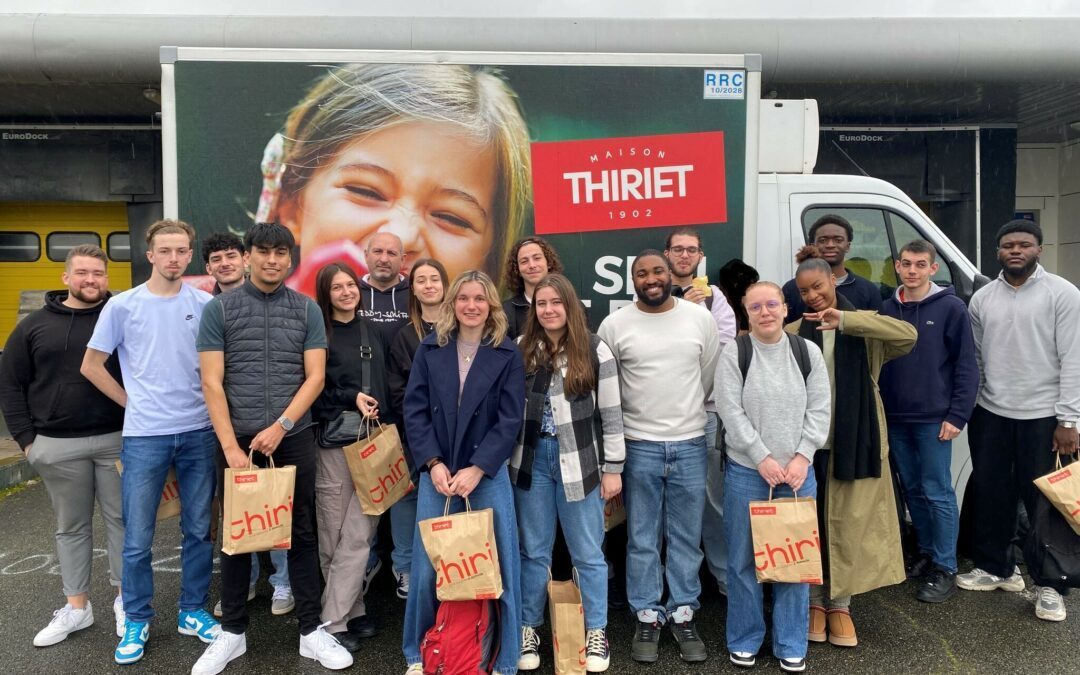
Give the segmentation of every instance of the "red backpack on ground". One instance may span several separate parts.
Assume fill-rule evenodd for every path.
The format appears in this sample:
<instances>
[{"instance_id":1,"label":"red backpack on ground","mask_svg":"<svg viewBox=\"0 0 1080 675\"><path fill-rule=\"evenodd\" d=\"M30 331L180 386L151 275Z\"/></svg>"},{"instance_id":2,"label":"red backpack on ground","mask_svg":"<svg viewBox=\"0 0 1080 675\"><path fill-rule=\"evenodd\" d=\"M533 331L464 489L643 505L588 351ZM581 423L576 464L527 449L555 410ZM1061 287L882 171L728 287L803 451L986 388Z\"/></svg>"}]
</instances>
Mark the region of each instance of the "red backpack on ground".
<instances>
[{"instance_id":1,"label":"red backpack on ground","mask_svg":"<svg viewBox=\"0 0 1080 675\"><path fill-rule=\"evenodd\" d=\"M426 632L420 646L424 675L474 675L491 673L499 650L497 602L478 600L442 601L437 611L435 624Z\"/></svg>"}]
</instances>

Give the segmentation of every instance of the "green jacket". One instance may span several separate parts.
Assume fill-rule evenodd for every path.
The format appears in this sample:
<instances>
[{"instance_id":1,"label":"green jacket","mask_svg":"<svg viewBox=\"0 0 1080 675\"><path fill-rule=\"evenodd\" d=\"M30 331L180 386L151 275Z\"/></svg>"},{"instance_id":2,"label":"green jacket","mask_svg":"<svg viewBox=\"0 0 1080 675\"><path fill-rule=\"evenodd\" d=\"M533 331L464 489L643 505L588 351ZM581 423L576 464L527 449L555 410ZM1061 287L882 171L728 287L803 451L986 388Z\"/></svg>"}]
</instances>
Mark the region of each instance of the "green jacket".
<instances>
[{"instance_id":1,"label":"green jacket","mask_svg":"<svg viewBox=\"0 0 1080 675\"><path fill-rule=\"evenodd\" d=\"M826 495L824 532L826 540L828 569L826 575L831 598L854 595L905 581L905 575L896 504L889 462L886 420L877 382L883 363L912 351L917 339L917 329L909 323L881 315L874 311L844 311L840 330L845 334L864 338L873 386L881 440L882 474L880 478L849 481L833 479L830 466ZM797 335L802 319L784 328Z\"/></svg>"}]
</instances>

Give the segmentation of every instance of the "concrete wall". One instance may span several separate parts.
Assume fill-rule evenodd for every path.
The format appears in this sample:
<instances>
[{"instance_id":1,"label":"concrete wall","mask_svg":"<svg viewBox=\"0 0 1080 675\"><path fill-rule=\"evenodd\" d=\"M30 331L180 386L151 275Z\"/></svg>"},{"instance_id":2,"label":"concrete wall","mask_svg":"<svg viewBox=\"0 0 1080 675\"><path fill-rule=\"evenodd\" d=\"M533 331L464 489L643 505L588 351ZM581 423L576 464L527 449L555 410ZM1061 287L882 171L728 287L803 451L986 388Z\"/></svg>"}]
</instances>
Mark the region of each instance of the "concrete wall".
<instances>
[{"instance_id":1,"label":"concrete wall","mask_svg":"<svg viewBox=\"0 0 1080 675\"><path fill-rule=\"evenodd\" d=\"M1044 232L1044 251L1041 262L1047 269L1076 283L1080 283L1080 142L1075 141L1063 144L1017 144L1017 172L1016 209L1038 211L1038 220ZM996 227L989 223L984 223L984 227Z\"/></svg>"}]
</instances>

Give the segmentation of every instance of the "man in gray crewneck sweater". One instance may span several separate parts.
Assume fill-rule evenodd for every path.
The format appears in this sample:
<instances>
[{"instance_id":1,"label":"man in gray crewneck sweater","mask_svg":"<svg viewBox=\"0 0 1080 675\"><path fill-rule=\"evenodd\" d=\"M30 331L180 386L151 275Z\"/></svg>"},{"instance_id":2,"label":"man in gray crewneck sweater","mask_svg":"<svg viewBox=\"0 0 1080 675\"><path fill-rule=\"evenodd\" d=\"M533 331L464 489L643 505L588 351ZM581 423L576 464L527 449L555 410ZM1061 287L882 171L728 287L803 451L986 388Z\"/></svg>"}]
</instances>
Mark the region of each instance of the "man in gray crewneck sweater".
<instances>
[{"instance_id":1,"label":"man in gray crewneck sweater","mask_svg":"<svg viewBox=\"0 0 1080 675\"><path fill-rule=\"evenodd\" d=\"M1017 499L1023 499L1029 517L1033 517L1038 493L1031 481L1053 470L1055 452L1065 455L1077 452L1077 423L1080 419L1080 291L1068 281L1046 271L1038 262L1042 249L1042 229L1028 220L1015 220L1005 224L997 234L999 261L1003 268L999 277L976 293L969 305L981 379L978 403L970 421L970 444L973 470L969 487L974 490L974 570L957 577L957 587L968 590L1024 590L1024 581L1015 565L1012 541L1015 531ZM1062 622L1067 616L1062 596L1068 589L1057 579L1042 578L1033 559L1026 564L1038 588L1035 612L1039 619Z\"/></svg>"}]
</instances>

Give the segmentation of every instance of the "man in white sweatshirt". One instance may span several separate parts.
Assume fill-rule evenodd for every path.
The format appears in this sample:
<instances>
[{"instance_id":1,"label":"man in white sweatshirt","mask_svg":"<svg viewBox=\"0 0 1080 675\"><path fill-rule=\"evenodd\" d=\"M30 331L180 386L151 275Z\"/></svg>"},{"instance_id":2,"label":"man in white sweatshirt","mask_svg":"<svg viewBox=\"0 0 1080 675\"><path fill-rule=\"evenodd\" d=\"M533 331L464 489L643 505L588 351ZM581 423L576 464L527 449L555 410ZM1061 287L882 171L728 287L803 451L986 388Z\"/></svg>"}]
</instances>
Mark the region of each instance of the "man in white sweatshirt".
<instances>
[{"instance_id":1,"label":"man in white sweatshirt","mask_svg":"<svg viewBox=\"0 0 1080 675\"><path fill-rule=\"evenodd\" d=\"M720 347L716 326L709 311L697 304L672 297L671 268L661 252L649 249L638 254L631 269L637 300L609 315L600 326L599 335L611 349L619 365L627 457L623 476L628 527L627 586L629 603L638 620L632 647L632 658L645 663L657 660L659 632L669 619L683 660L697 662L707 657L693 620L700 596L699 571L703 557L700 545L706 474L705 401L709 398ZM666 542L667 558L662 566L659 552ZM661 603L666 578L669 593L666 605Z\"/></svg>"},{"instance_id":2,"label":"man in white sweatshirt","mask_svg":"<svg viewBox=\"0 0 1080 675\"><path fill-rule=\"evenodd\" d=\"M978 402L970 421L970 441L973 471L969 488L974 490L974 570L957 576L957 586L966 590L1024 590L1024 581L1014 563L1012 539L1015 533L1017 500L1022 498L1029 516L1034 516L1037 491L1032 480L1053 471L1055 452L1065 456L1077 452L1080 411L1080 290L1065 279L1045 271L1038 261L1042 250L1042 231L1034 222L1015 219L1002 226L997 235L998 257L1003 269L998 278L974 294L969 308L981 378ZM1038 590L1035 611L1037 618L1063 622L1067 613L1061 596L1068 589L1056 579L1042 578L1033 560L1026 562Z\"/></svg>"}]
</instances>

